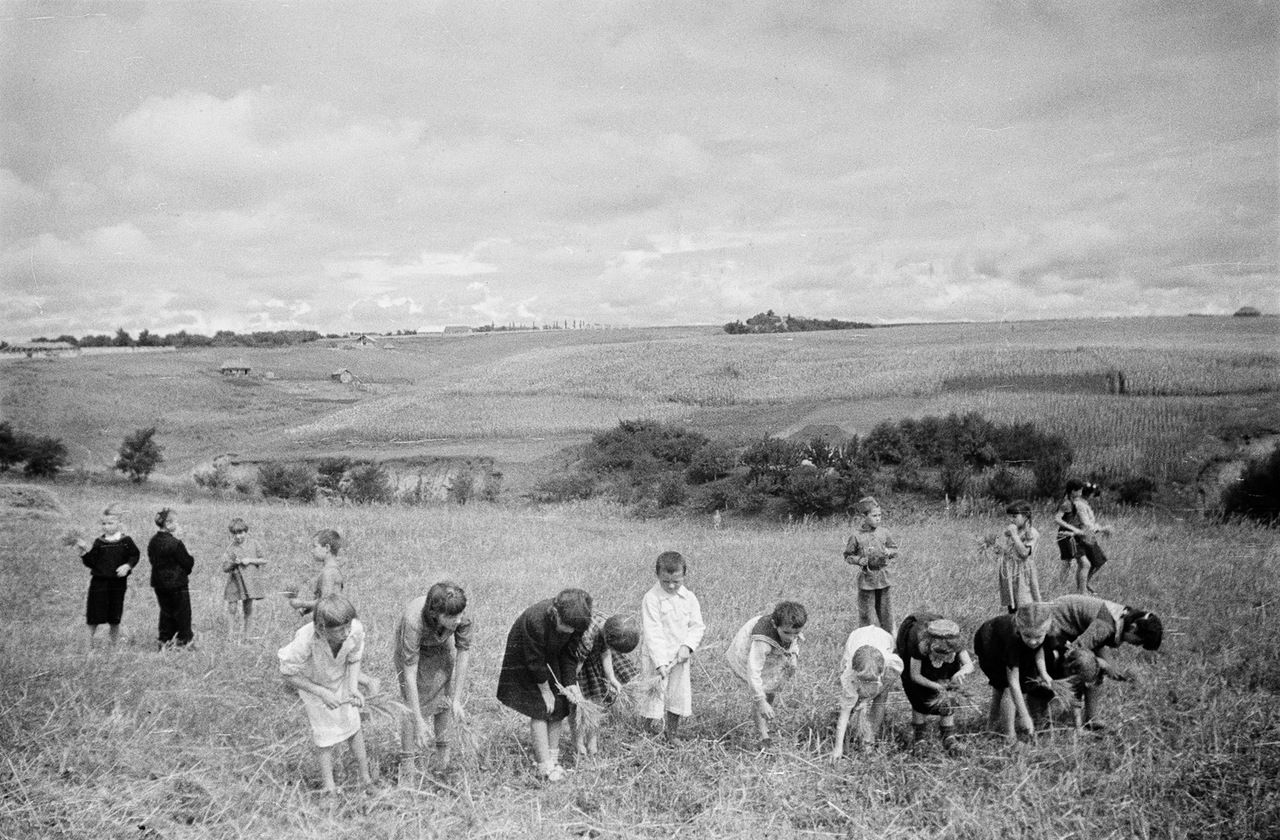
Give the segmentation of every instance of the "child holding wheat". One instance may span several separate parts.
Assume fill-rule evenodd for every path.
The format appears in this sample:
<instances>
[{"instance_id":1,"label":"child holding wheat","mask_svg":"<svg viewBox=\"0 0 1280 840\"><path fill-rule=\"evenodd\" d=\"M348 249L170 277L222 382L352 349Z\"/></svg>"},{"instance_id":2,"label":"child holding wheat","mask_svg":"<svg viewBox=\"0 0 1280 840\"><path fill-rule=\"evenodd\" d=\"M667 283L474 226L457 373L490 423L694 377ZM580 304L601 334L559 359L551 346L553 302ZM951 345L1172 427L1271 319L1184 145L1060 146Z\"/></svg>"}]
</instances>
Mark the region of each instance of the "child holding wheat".
<instances>
[{"instance_id":1,"label":"child holding wheat","mask_svg":"<svg viewBox=\"0 0 1280 840\"><path fill-rule=\"evenodd\" d=\"M589 593L573 588L561 591L555 598L541 601L526 609L513 623L507 638L497 690L497 697L503 704L529 718L537 772L548 781L561 781L566 775L559 763L559 741L565 718L570 714L570 706L583 700L577 681L578 662L576 654L581 637L590 624L592 602Z\"/></svg>"},{"instance_id":2,"label":"child holding wheat","mask_svg":"<svg viewBox=\"0 0 1280 840\"><path fill-rule=\"evenodd\" d=\"M629 655L639 645L639 627L634 617L621 614L609 615L595 610L587 631L583 633L576 655L580 662L578 682L583 698L570 720L576 754L581 757L598 755L600 720L638 673L636 665Z\"/></svg>"},{"instance_id":3,"label":"child holding wheat","mask_svg":"<svg viewBox=\"0 0 1280 840\"><path fill-rule=\"evenodd\" d=\"M729 665L734 674L745 683L751 695L753 719L762 745L767 748L773 744L768 725L775 717L774 705L777 693L793 678L797 669L801 632L807 621L807 612L801 604L791 601L782 601L768 614L753 616L738 631L726 652Z\"/></svg>"},{"instance_id":4,"label":"child holding wheat","mask_svg":"<svg viewBox=\"0 0 1280 840\"><path fill-rule=\"evenodd\" d=\"M895 650L906 666L901 679L904 691L912 708L913 737L916 744L923 744L929 719L935 717L939 718L939 733L944 749L951 754L959 753L960 746L955 734L955 716L957 702L952 690L961 686L975 667L962 642L959 626L953 621L931 613L916 613L906 618L900 627L895 642Z\"/></svg>"},{"instance_id":5,"label":"child holding wheat","mask_svg":"<svg viewBox=\"0 0 1280 840\"><path fill-rule=\"evenodd\" d=\"M110 644L114 646L119 640L119 630L127 587L128 576L140 561L141 553L134 541L121 530L122 509L117 503L104 508L99 521L101 534L90 546L83 538L75 537L74 546L79 550L83 565L90 569L91 576L86 602L86 622L88 626L88 649L92 650L94 640L100 625L107 624Z\"/></svg>"},{"instance_id":6,"label":"child holding wheat","mask_svg":"<svg viewBox=\"0 0 1280 840\"><path fill-rule=\"evenodd\" d=\"M1041 601L1041 593L1034 558L1034 553L1039 537L1038 531L1031 524L1031 505L1022 499L1011 503L1005 510L1010 520L1003 534L1004 539L1000 559L998 580L1002 605L1011 613L1021 604Z\"/></svg>"},{"instance_id":7,"label":"child holding wheat","mask_svg":"<svg viewBox=\"0 0 1280 840\"><path fill-rule=\"evenodd\" d=\"M644 697L636 710L640 716L661 724L664 737L668 742L674 741L681 719L691 714L691 688L690 659L706 633L698 598L684 586L687 570L685 558L678 552L666 551L655 560L655 571L658 581L643 597L641 606L642 676L646 682L656 680L657 690Z\"/></svg>"},{"instance_id":8,"label":"child holding wheat","mask_svg":"<svg viewBox=\"0 0 1280 840\"><path fill-rule=\"evenodd\" d=\"M1043 647L1051 622L1051 606L1045 603L1033 602L1019 606L1013 614L1002 615L984 622L976 631L974 644L981 668L993 690L987 719L989 725L1001 732L1009 743L1016 740L1016 725L1020 722L1029 735L1034 735L1035 725L1028 698L1033 698L1033 705L1044 708L1052 698L1053 682L1047 670Z\"/></svg>"},{"instance_id":9,"label":"child holding wheat","mask_svg":"<svg viewBox=\"0 0 1280 840\"><path fill-rule=\"evenodd\" d=\"M222 571L228 576L223 597L227 605L229 620L229 635L235 636L236 619L240 617L240 639L248 639L255 600L261 600L265 594L262 579L262 567L266 562L258 543L248 535L249 527L243 518L235 517L229 524L231 542L223 556Z\"/></svg>"},{"instance_id":10,"label":"child holding wheat","mask_svg":"<svg viewBox=\"0 0 1280 840\"><path fill-rule=\"evenodd\" d=\"M333 770L333 747L347 742L355 759L360 783L366 787L372 784L358 710L364 705L364 697L359 688L365 637L364 629L351 602L341 596L326 596L317 601L312 610L312 621L297 630L292 641L278 651L279 669L286 684L296 690L304 706L318 753L323 789L326 794L337 794Z\"/></svg>"},{"instance_id":11,"label":"child holding wheat","mask_svg":"<svg viewBox=\"0 0 1280 840\"><path fill-rule=\"evenodd\" d=\"M859 500L853 509L862 516L860 527L848 540L843 555L846 562L859 567L860 571L857 577L857 603L859 615L859 626L877 625L888 632L894 632L890 596L890 581L886 566L899 555L896 540L882 526L882 508L873 497L867 496Z\"/></svg>"},{"instance_id":12,"label":"child holding wheat","mask_svg":"<svg viewBox=\"0 0 1280 840\"><path fill-rule=\"evenodd\" d=\"M310 545L310 557L319 567L317 574L309 583L293 591L288 592L288 603L302 616L308 615L321 598L343 594L345 584L338 558L339 551L343 545L343 539L337 531L332 529L321 529L313 535Z\"/></svg>"},{"instance_id":13,"label":"child holding wheat","mask_svg":"<svg viewBox=\"0 0 1280 840\"><path fill-rule=\"evenodd\" d=\"M878 626L864 626L854 630L848 635L841 659L839 710L831 759L836 760L843 756L848 725L853 722L857 746L861 749L871 743L883 724L884 711L890 680L903 674L904 666L902 658L894 652L894 638Z\"/></svg>"},{"instance_id":14,"label":"child holding wheat","mask_svg":"<svg viewBox=\"0 0 1280 840\"><path fill-rule=\"evenodd\" d=\"M401 767L411 765L416 751L434 743L436 765L443 770L449 765L451 754L449 732L452 722L464 720L463 695L473 639L473 622L466 612L467 596L459 585L446 581L433 584L425 595L411 599L405 606L397 626L393 642L394 668L399 680L401 695L410 712L401 721ZM432 718L430 729L426 720Z\"/></svg>"}]
</instances>

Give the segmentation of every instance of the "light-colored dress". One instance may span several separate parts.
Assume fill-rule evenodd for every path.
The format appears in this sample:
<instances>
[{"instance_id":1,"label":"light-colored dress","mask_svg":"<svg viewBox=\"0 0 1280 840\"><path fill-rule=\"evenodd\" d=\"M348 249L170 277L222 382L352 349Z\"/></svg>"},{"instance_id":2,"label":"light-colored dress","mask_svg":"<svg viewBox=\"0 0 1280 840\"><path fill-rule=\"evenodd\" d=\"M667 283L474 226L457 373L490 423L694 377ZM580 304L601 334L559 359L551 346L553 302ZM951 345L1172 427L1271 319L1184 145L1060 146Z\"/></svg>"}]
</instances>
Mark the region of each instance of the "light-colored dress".
<instances>
[{"instance_id":1,"label":"light-colored dress","mask_svg":"<svg viewBox=\"0 0 1280 840\"><path fill-rule=\"evenodd\" d=\"M453 672L457 651L470 649L473 637L473 625L470 618L464 616L455 631L424 630L422 614L426 601L425 595L409 600L398 622L393 644L393 666L403 694L404 668L415 667L420 709L424 716L431 716L448 710Z\"/></svg>"},{"instance_id":2,"label":"light-colored dress","mask_svg":"<svg viewBox=\"0 0 1280 840\"><path fill-rule=\"evenodd\" d=\"M799 651L799 637L788 645L783 644L769 615L762 614L753 617L740 628L726 651L726 658L733 673L746 683L754 701L774 694L794 676L797 667Z\"/></svg>"},{"instance_id":3,"label":"light-colored dress","mask_svg":"<svg viewBox=\"0 0 1280 840\"><path fill-rule=\"evenodd\" d=\"M1030 546L1030 551L1025 558L1021 557L1018 547L1014 543L1015 538L1012 530L1006 530L1000 549L999 572L999 582L1001 602L1004 607L1011 609L1034 601L1033 591L1039 591L1038 577L1034 559L1034 551L1039 535L1035 528L1031 528L1024 539Z\"/></svg>"},{"instance_id":4,"label":"light-colored dress","mask_svg":"<svg viewBox=\"0 0 1280 840\"><path fill-rule=\"evenodd\" d=\"M674 594L667 593L659 583L654 585L643 597L641 607L642 641L642 675L647 678L655 677L660 666L671 664L682 645L695 652L706 630L698 600L692 592L683 586ZM662 696L649 695L638 705L637 714L648 719L662 719L665 711L682 716L691 715L691 693L690 660L671 667Z\"/></svg>"},{"instance_id":5,"label":"light-colored dress","mask_svg":"<svg viewBox=\"0 0 1280 840\"><path fill-rule=\"evenodd\" d=\"M904 663L901 657L894 652L895 640L891 634L879 627L872 625L856 628L848 637L842 655L840 673L840 682L841 692L839 700L840 711L857 707L861 701L864 705L874 697L859 697L857 676L853 671L851 665L854 655L859 648L869 646L881 652L884 657L885 665L880 696L888 689L893 679L899 679L904 671Z\"/></svg>"},{"instance_id":6,"label":"light-colored dress","mask_svg":"<svg viewBox=\"0 0 1280 840\"><path fill-rule=\"evenodd\" d=\"M255 600L264 598L264 587L260 562L241 565L237 560L253 560L263 558L260 548L254 539L245 539L243 543L230 545L224 555L223 571L227 574L228 578L224 591L224 601L236 603L246 600Z\"/></svg>"},{"instance_id":7,"label":"light-colored dress","mask_svg":"<svg viewBox=\"0 0 1280 840\"><path fill-rule=\"evenodd\" d=\"M313 623L308 623L298 629L290 643L278 651L280 673L285 676L300 676L334 692L339 692L343 689L349 668L363 659L365 632L360 620L352 620L350 632L337 654L333 654L327 641L317 635ZM313 740L317 747L329 747L347 740L360 730L359 708L349 702L330 710L320 698L310 692L299 690L299 695L311 725Z\"/></svg>"}]
</instances>

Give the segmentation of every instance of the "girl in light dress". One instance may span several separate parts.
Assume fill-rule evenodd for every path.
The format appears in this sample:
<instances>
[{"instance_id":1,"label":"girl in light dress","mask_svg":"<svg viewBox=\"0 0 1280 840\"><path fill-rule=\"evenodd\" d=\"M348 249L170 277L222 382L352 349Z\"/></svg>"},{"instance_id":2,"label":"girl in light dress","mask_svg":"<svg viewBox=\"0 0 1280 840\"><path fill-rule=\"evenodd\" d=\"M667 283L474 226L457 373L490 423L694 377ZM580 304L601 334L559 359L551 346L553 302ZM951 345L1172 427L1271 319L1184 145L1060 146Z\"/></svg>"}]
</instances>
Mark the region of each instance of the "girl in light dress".
<instances>
[{"instance_id":1,"label":"girl in light dress","mask_svg":"<svg viewBox=\"0 0 1280 840\"><path fill-rule=\"evenodd\" d=\"M223 595L228 607L230 635L234 636L236 620L240 617L240 639L249 637L254 601L263 599L262 567L266 562L256 541L248 536L249 527L243 518L236 517L229 524L231 543L223 556L222 571L228 576Z\"/></svg>"}]
</instances>

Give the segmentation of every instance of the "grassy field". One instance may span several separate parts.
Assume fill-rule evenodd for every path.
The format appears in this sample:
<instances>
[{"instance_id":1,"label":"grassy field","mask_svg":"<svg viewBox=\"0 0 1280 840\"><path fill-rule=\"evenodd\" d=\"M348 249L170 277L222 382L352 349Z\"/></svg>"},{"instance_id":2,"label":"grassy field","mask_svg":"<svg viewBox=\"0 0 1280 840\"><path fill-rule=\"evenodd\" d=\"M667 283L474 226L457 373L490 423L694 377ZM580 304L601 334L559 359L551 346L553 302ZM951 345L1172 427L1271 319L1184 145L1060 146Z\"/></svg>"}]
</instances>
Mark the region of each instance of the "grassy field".
<instances>
[{"instance_id":1,"label":"grassy field","mask_svg":"<svg viewBox=\"0 0 1280 840\"><path fill-rule=\"evenodd\" d=\"M1114 727L1104 738L1058 728L1012 748L982 732L985 686L960 721L965 757L909 751L909 715L900 690L891 695L887 742L833 766L827 759L840 648L855 619L852 574L839 555L850 526L840 521L772 528L730 521L719 531L703 520L641 522L601 504L530 510L511 506L320 508L172 498L152 489L56 486L68 515L8 510L0 536L0 616L0 836L90 838L673 837L1268 838L1280 831L1280 563L1273 531L1133 514L1105 518L1116 526L1100 587L1109 598L1155 610L1166 620L1166 643L1156 655L1127 648L1116 658L1137 668L1137 682L1109 685L1103 713ZM271 554L270 578L276 589L307 575L307 536L320 525L338 527L350 541L344 559L350 592L370 632L366 668L392 687L389 642L401 603L439 578L454 578L466 586L480 631L468 703L473 741L457 773L329 806L317 798L318 776L300 705L281 689L274 655L298 623L279 598L266 602L258 638L243 647L227 641L216 560L232 516L244 516ZM652 581L652 558L667 548L684 552L710 628L694 669L695 711L682 744L667 749L623 718L605 731L602 757L554 786L534 780L523 721L493 699L505 630L521 608L567 585L583 586L608 610L633 610ZM197 566L191 583L199 649L159 654L151 649L157 610L142 565L126 605L126 641L114 654L84 655L83 599L88 574L57 538L69 524L89 529L109 494L127 504L126 528L144 544L153 510L176 501ZM994 561L979 554L980 537L999 530L998 519L890 509L885 522L905 548L894 570L895 617L926 607L954 615L968 632L999 611ZM781 597L802 601L810 611L799 676L781 703L777 754L761 755L754 748L746 701L722 655L739 624ZM395 732L390 722L376 715L365 726L373 760L384 777L394 775ZM1047 543L1038 558L1047 593L1063 592ZM338 782L354 780L354 768L344 763Z\"/></svg>"},{"instance_id":2,"label":"grassy field","mask_svg":"<svg viewBox=\"0 0 1280 840\"><path fill-rule=\"evenodd\" d=\"M1217 453L1223 432L1280 433L1280 319L1187 318L928 325L784 335L728 336L715 327L483 334L447 339L435 336L392 339L392 349L351 350L329 341L277 350L206 349L164 353L3 362L0 366L0 410L14 425L66 440L74 465L93 471L108 470L121 439L135 428L156 423L167 454L161 472L185 478L196 464L223 453L289 459L335 450L371 458L469 454L506 462L535 460L625 419L650 418L686 424L720 438L791 433L810 423L835 423L862 434L880 421L974 409L999 420L1032 420L1067 435L1077 448L1079 469L1168 475L1173 464L1186 463L1177 478ZM226 380L216 372L222 358L241 355L256 373L250 380ZM328 374L345 366L362 380L363 389L331 382ZM1123 371L1130 394L1107 394L1106 376Z\"/></svg>"}]
</instances>

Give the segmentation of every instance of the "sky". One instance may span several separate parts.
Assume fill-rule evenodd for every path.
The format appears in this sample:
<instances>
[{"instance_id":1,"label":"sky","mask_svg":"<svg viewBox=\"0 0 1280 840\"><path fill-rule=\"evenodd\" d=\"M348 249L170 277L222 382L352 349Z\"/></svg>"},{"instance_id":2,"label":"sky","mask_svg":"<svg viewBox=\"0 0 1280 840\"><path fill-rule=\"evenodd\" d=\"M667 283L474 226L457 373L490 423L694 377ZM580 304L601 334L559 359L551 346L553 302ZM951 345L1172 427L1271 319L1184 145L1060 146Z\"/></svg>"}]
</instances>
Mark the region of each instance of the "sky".
<instances>
[{"instance_id":1,"label":"sky","mask_svg":"<svg viewBox=\"0 0 1280 840\"><path fill-rule=\"evenodd\" d=\"M815 0L492 2L15 2L0 0L0 339L109 332L317 329L323 332L425 330L453 324L580 322L620 326L722 323L764 312L879 322L1234 313L1242 305L1280 312L1277 176L1277 4L1263 0L1056 0Z\"/></svg>"}]
</instances>

